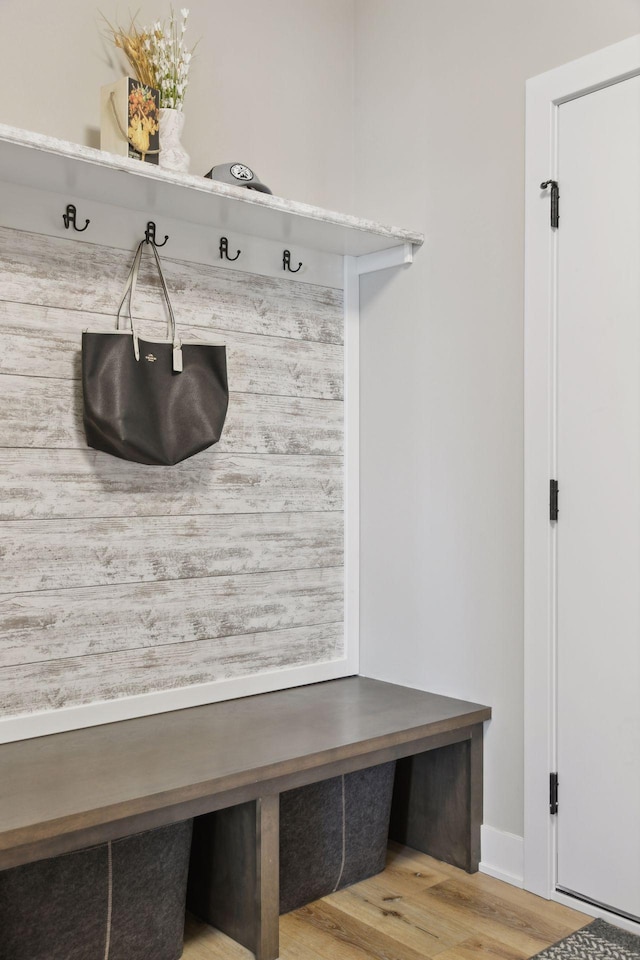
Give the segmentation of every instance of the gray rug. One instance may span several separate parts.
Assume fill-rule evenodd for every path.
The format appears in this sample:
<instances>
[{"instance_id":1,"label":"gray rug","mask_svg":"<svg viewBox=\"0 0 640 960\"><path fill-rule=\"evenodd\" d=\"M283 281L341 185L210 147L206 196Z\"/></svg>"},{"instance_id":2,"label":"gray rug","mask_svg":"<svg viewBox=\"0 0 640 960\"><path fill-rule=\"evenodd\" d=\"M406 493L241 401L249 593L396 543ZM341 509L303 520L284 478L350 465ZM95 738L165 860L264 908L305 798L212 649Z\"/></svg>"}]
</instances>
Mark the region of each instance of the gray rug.
<instances>
[{"instance_id":1,"label":"gray rug","mask_svg":"<svg viewBox=\"0 0 640 960\"><path fill-rule=\"evenodd\" d=\"M640 960L640 937L598 919L538 954L533 960Z\"/></svg>"}]
</instances>

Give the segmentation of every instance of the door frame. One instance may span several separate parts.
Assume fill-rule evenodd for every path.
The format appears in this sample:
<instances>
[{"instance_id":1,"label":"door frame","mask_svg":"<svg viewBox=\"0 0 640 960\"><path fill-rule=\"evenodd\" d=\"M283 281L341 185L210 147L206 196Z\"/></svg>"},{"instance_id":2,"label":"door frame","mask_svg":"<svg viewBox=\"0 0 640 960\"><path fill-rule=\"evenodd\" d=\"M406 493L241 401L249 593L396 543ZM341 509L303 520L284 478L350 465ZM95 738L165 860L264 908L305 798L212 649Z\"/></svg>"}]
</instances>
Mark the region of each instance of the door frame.
<instances>
[{"instance_id":1,"label":"door frame","mask_svg":"<svg viewBox=\"0 0 640 960\"><path fill-rule=\"evenodd\" d=\"M640 34L526 81L525 272L525 377L524 600L524 719L525 796L524 826L524 888L545 898L556 900L597 916L607 917L606 911L593 908L556 891L556 819L549 814L549 774L556 769L556 525L549 522L549 480L556 477L557 449L556 424L557 384L556 360L558 231L550 227L549 195L539 189L542 181L558 178L558 111L561 104L640 74ZM560 226L562 230L562 186L560 182ZM624 925L638 932L638 925L630 922ZM560 490L560 518L563 494Z\"/></svg>"}]
</instances>

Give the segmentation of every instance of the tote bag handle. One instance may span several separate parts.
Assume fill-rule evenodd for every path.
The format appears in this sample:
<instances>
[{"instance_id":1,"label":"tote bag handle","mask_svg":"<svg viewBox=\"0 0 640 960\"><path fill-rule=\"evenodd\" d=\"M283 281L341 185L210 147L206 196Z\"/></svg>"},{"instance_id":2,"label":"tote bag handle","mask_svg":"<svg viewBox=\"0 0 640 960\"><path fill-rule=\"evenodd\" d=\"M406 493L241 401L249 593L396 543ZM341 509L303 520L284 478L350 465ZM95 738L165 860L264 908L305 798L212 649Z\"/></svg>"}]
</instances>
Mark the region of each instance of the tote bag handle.
<instances>
[{"instance_id":1,"label":"tote bag handle","mask_svg":"<svg viewBox=\"0 0 640 960\"><path fill-rule=\"evenodd\" d=\"M128 297L128 318L133 340L134 354L138 362L140 358L138 337L133 316L133 300L135 293L144 244L148 243L146 239L139 242L117 312L116 329L121 329L121 315L123 306ZM175 319L159 256L154 243L150 242L161 283L162 289L168 312L167 329L167 338L173 345L173 370L179 373L182 369L182 359L181 342L177 336Z\"/></svg>"}]
</instances>

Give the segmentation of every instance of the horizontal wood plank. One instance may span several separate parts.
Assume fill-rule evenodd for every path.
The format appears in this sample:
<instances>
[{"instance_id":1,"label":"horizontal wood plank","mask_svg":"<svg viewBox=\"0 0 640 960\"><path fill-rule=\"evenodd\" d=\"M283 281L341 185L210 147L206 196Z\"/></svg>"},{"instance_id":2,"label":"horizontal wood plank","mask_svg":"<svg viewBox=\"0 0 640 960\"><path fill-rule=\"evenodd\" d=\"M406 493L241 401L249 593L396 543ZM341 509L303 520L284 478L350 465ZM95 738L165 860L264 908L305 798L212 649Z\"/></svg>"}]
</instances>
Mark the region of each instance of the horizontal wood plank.
<instances>
[{"instance_id":1,"label":"horizontal wood plank","mask_svg":"<svg viewBox=\"0 0 640 960\"><path fill-rule=\"evenodd\" d=\"M66 589L4 595L0 607L0 667L147 647L152 648L164 645L338 621L343 617L343 569L339 567L134 584Z\"/></svg>"},{"instance_id":2,"label":"horizontal wood plank","mask_svg":"<svg viewBox=\"0 0 640 960\"><path fill-rule=\"evenodd\" d=\"M318 904L309 905L303 912L303 917L321 929L330 929L332 924L346 936L355 936L359 924L376 926L386 954L393 956L396 941L403 960L431 960L441 951L456 943L455 933L446 922L440 922L431 917L429 923L423 926L420 922L421 918L419 909L407 902L403 903L401 916L396 903L381 904L360 895L357 886L344 891L341 910L335 893Z\"/></svg>"},{"instance_id":3,"label":"horizontal wood plank","mask_svg":"<svg viewBox=\"0 0 640 960\"><path fill-rule=\"evenodd\" d=\"M139 517L125 518L0 522L0 593L34 591L67 587L166 580L342 565L344 550L344 526L341 512L320 513L260 514L185 517L166 517L159 521Z\"/></svg>"},{"instance_id":4,"label":"horizontal wood plank","mask_svg":"<svg viewBox=\"0 0 640 960\"><path fill-rule=\"evenodd\" d=\"M0 450L0 520L96 517L168 516L342 510L343 498L343 463L341 457L271 456L242 456L220 453L214 448L170 468L134 464L88 448L84 450L50 450L45 455L39 450Z\"/></svg>"},{"instance_id":5,"label":"horizontal wood plank","mask_svg":"<svg viewBox=\"0 0 640 960\"><path fill-rule=\"evenodd\" d=\"M343 402L337 401L230 393L228 411L218 451L231 453L323 455L343 453ZM30 447L44 449L84 449L86 445L83 423L83 393L80 381L17 376L0 376L0 448Z\"/></svg>"},{"instance_id":6,"label":"horizontal wood plank","mask_svg":"<svg viewBox=\"0 0 640 960\"><path fill-rule=\"evenodd\" d=\"M183 324L248 333L338 343L343 341L343 291L310 284L293 284L284 279L275 279L207 265L171 260L165 253L162 262L179 330ZM49 237L0 227L0 290L5 300L115 315L134 252L129 255L113 248L86 243L78 244L71 239ZM141 317L152 319L165 317L158 283L148 255L144 255L134 307Z\"/></svg>"},{"instance_id":7,"label":"horizontal wood plank","mask_svg":"<svg viewBox=\"0 0 640 960\"><path fill-rule=\"evenodd\" d=\"M107 700L184 686L238 678L270 671L339 659L344 652L344 625L338 622L205 640L174 643L153 647L10 666L0 670L0 715L9 716L39 710L50 710L82 704L90 700Z\"/></svg>"},{"instance_id":8,"label":"horizontal wood plank","mask_svg":"<svg viewBox=\"0 0 640 960\"><path fill-rule=\"evenodd\" d=\"M274 335L262 336L181 324L180 333L183 340L203 340L226 343L229 384L234 391L240 392L339 400L343 398L343 347L339 344L291 339ZM97 332L111 332L115 326L115 320L99 314L0 300L0 327L3 339L3 349L0 353L0 374L76 379L81 379L81 332L87 329ZM164 321L145 321L139 330L149 338L164 338L167 332Z\"/></svg>"}]
</instances>

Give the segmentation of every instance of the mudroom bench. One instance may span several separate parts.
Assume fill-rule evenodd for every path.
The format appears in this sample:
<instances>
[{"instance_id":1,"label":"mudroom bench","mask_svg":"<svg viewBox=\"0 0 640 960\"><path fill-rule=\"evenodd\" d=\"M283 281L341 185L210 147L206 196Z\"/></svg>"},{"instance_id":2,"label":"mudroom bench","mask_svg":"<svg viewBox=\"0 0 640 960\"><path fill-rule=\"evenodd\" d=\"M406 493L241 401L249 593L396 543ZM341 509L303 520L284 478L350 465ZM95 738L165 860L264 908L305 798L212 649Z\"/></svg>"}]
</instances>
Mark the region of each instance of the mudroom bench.
<instances>
[{"instance_id":1,"label":"mudroom bench","mask_svg":"<svg viewBox=\"0 0 640 960\"><path fill-rule=\"evenodd\" d=\"M389 831L391 838L472 872L478 869L482 815L482 754L483 722L491 717L490 708L366 678L351 677L0 746L0 871L142 834L147 831L224 811L206 819L196 864L192 853L190 886L215 925L254 952L258 960L278 958L280 795L342 776L342 806L345 802L345 776L397 760Z\"/></svg>"}]
</instances>

